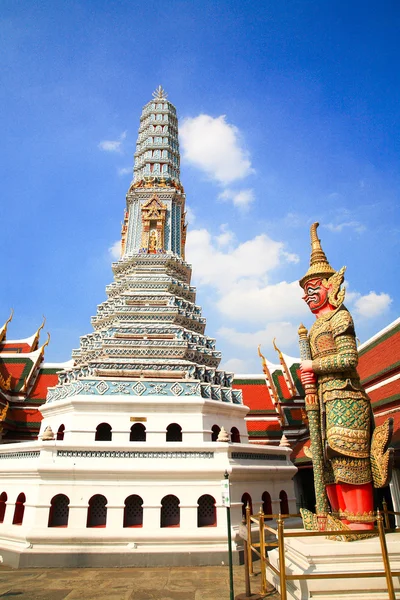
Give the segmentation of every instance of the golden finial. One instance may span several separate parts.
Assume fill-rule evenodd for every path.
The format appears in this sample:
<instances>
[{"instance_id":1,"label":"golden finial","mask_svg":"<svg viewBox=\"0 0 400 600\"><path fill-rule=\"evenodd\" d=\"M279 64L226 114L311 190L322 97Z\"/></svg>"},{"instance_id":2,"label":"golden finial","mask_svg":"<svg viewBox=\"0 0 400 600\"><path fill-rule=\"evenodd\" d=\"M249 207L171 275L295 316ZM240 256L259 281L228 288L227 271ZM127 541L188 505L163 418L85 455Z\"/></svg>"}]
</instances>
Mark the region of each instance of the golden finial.
<instances>
[{"instance_id":1,"label":"golden finial","mask_svg":"<svg viewBox=\"0 0 400 600\"><path fill-rule=\"evenodd\" d=\"M40 335L40 331L43 329L46 322L46 318L43 314L43 319L42 323L39 327L35 335L34 340L32 344L31 351L35 351L38 347Z\"/></svg>"},{"instance_id":2,"label":"golden finial","mask_svg":"<svg viewBox=\"0 0 400 600\"><path fill-rule=\"evenodd\" d=\"M283 369L283 373L285 381L287 385L291 397L294 397L296 394L296 389L292 379L291 375L284 358L283 354L276 344L276 337L273 340L273 346L275 350L278 353L281 365Z\"/></svg>"},{"instance_id":3,"label":"golden finial","mask_svg":"<svg viewBox=\"0 0 400 600\"><path fill-rule=\"evenodd\" d=\"M49 332L47 332L47 339L43 345L42 348L43 349L47 346L49 345L50 339L51 337Z\"/></svg>"},{"instance_id":4,"label":"golden finial","mask_svg":"<svg viewBox=\"0 0 400 600\"><path fill-rule=\"evenodd\" d=\"M40 350L41 360L43 360L44 354L44 350L47 345L48 347L48 345L50 341L50 337L51 337L49 332L47 332L47 339L41 347Z\"/></svg>"},{"instance_id":5,"label":"golden finial","mask_svg":"<svg viewBox=\"0 0 400 600\"><path fill-rule=\"evenodd\" d=\"M3 326L0 331L0 343L4 341L5 341L6 337L7 329L8 325L11 321L13 317L14 313L14 309L11 309L11 312L9 318L8 318Z\"/></svg>"},{"instance_id":6,"label":"golden finial","mask_svg":"<svg viewBox=\"0 0 400 600\"><path fill-rule=\"evenodd\" d=\"M300 339L307 339L308 333L308 331L306 327L302 324L301 323L298 329L298 335Z\"/></svg>"},{"instance_id":7,"label":"golden finial","mask_svg":"<svg viewBox=\"0 0 400 600\"><path fill-rule=\"evenodd\" d=\"M258 354L261 359L262 364L263 372L266 377L266 385L270 395L273 404L278 414L280 425L283 426L284 422L284 418L274 383L264 355L261 352L261 343L258 347Z\"/></svg>"},{"instance_id":8,"label":"golden finial","mask_svg":"<svg viewBox=\"0 0 400 600\"><path fill-rule=\"evenodd\" d=\"M283 360L283 356L281 350L277 347L276 342L276 338L273 338L273 346L275 350L278 354L281 361Z\"/></svg>"}]
</instances>

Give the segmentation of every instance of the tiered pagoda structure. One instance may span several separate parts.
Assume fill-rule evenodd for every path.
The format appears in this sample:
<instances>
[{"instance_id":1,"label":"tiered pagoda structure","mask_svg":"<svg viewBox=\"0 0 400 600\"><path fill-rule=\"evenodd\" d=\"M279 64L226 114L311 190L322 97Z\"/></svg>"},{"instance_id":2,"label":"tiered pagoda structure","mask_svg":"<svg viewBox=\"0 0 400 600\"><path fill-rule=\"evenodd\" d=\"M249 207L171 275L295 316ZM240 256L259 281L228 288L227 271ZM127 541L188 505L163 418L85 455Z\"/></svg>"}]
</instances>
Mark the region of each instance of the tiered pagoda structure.
<instances>
[{"instance_id":1,"label":"tiered pagoda structure","mask_svg":"<svg viewBox=\"0 0 400 600\"><path fill-rule=\"evenodd\" d=\"M191 267L185 260L185 194L179 178L178 122L175 109L160 86L143 109L135 154L134 179L128 191L122 231L121 258L113 266L115 281L107 287L107 300L100 305L92 322L94 330L81 338L79 348L73 352L73 364L59 372L58 384L48 389L38 441L5 445L0 448L0 552L5 562L14 566L73 565L219 564L227 559L227 532L226 511L221 499L221 482L226 471L230 478L234 550L239 542L237 531L247 502L257 511L263 504L265 512L296 509L292 477L297 472L289 457L291 448L249 445L241 390L232 388L233 374L219 369L221 355L205 332L206 322L195 300L196 290L191 284Z\"/></svg>"}]
</instances>

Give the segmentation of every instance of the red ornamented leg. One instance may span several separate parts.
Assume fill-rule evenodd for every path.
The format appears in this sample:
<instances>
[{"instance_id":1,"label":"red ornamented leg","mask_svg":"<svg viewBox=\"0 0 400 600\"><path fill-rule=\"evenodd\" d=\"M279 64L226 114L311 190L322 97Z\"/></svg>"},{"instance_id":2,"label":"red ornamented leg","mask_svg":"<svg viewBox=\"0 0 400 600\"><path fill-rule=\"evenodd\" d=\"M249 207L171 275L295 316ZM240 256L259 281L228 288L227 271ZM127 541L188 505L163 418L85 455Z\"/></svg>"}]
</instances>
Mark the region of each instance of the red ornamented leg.
<instances>
[{"instance_id":1,"label":"red ornamented leg","mask_svg":"<svg viewBox=\"0 0 400 600\"><path fill-rule=\"evenodd\" d=\"M365 513L372 513L374 509L373 494L373 488L372 483L369 483L361 485L353 485L345 483L339 483L338 486L343 497L345 506L345 510L349 513L356 515L358 514L362 515ZM365 530L373 529L374 525L373 523L352 522L348 524L351 529L367 529Z\"/></svg>"},{"instance_id":2,"label":"red ornamented leg","mask_svg":"<svg viewBox=\"0 0 400 600\"><path fill-rule=\"evenodd\" d=\"M333 484L327 484L326 489L328 498L331 505L332 512L339 514L340 512L344 512L346 506L341 487L342 484L335 483ZM340 520L346 524L350 523L345 519L341 518Z\"/></svg>"},{"instance_id":3,"label":"red ornamented leg","mask_svg":"<svg viewBox=\"0 0 400 600\"><path fill-rule=\"evenodd\" d=\"M329 502L330 503L332 512L337 513L339 512L340 506L337 490L337 484L333 483L334 484L330 484L326 485L326 490Z\"/></svg>"}]
</instances>

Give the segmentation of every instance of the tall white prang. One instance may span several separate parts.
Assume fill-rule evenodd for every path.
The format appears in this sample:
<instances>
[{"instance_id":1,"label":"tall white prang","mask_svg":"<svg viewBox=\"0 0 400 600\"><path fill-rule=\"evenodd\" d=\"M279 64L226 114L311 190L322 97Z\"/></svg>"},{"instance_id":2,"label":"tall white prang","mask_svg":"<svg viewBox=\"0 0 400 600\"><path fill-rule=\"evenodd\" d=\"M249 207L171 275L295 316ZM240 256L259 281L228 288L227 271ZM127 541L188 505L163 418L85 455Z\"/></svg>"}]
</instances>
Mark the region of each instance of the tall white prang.
<instances>
[{"instance_id":1,"label":"tall white prang","mask_svg":"<svg viewBox=\"0 0 400 600\"><path fill-rule=\"evenodd\" d=\"M294 513L296 509L292 478L297 470L290 461L290 447L249 444L245 420L248 409L242 402L241 390L232 388L233 373L218 369L222 354L215 348L215 340L205 334L206 322L196 301L196 290L191 284L191 267L185 260L185 194L180 179L180 161L176 110L160 85L142 111L134 163L134 178L128 190L122 228L121 257L113 266L114 280L106 289L107 296L92 319L93 331L81 337L80 347L72 352L73 364L60 372L57 386L49 388L38 441L0 446L0 551L6 564L17 566L89 566L219 564L227 560L227 535L226 508L222 505L221 482L227 470L230 477L233 551L241 544L237 532L246 503L252 504L253 511L278 512L282 503Z\"/></svg>"}]
</instances>

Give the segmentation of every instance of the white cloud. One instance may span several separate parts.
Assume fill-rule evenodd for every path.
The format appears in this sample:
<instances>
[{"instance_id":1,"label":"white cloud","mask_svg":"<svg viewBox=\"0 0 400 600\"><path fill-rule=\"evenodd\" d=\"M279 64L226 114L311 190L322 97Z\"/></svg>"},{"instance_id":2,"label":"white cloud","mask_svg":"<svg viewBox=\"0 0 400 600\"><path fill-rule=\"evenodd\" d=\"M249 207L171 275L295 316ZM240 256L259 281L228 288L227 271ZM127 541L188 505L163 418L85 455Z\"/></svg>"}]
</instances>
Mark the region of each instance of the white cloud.
<instances>
[{"instance_id":1,"label":"white cloud","mask_svg":"<svg viewBox=\"0 0 400 600\"><path fill-rule=\"evenodd\" d=\"M188 223L192 225L195 222L196 218L195 212L193 210L190 205L186 204L185 208L186 212L186 219Z\"/></svg>"},{"instance_id":2,"label":"white cloud","mask_svg":"<svg viewBox=\"0 0 400 600\"><path fill-rule=\"evenodd\" d=\"M252 168L249 153L242 146L239 129L234 125L227 123L225 114L215 118L206 114L202 114L196 117L185 119L180 128L180 139L183 152L183 159L205 172L209 177L225 185L244 178L254 172Z\"/></svg>"},{"instance_id":3,"label":"white cloud","mask_svg":"<svg viewBox=\"0 0 400 600\"><path fill-rule=\"evenodd\" d=\"M104 151L111 152L121 152L122 148L122 144L126 137L127 133L125 130L120 136L117 140L104 140L99 143L98 146L99 149Z\"/></svg>"},{"instance_id":4,"label":"white cloud","mask_svg":"<svg viewBox=\"0 0 400 600\"><path fill-rule=\"evenodd\" d=\"M259 280L244 279L238 283L220 297L217 302L217 306L220 312L230 319L250 323L266 322L292 318L300 319L309 315L308 309L301 298L302 292L297 281L291 282L282 281L276 284L264 284Z\"/></svg>"},{"instance_id":5,"label":"white cloud","mask_svg":"<svg viewBox=\"0 0 400 600\"><path fill-rule=\"evenodd\" d=\"M211 234L205 229L189 230L186 248L188 260L193 263L195 276L198 283L213 286L220 290L229 290L244 278L248 284L252 281L259 282L270 271L275 268L282 262L287 262L287 257L283 243L274 241L265 234L259 235L234 247L230 247L225 252L218 244L218 238L212 238Z\"/></svg>"},{"instance_id":6,"label":"white cloud","mask_svg":"<svg viewBox=\"0 0 400 600\"><path fill-rule=\"evenodd\" d=\"M329 223L323 226L335 233L341 233L344 228L352 229L358 233L362 233L366 230L366 226L361 223L357 221L347 221L339 223L333 224L335 223Z\"/></svg>"},{"instance_id":7,"label":"white cloud","mask_svg":"<svg viewBox=\"0 0 400 600\"><path fill-rule=\"evenodd\" d=\"M254 191L251 189L247 189L236 191L229 189L225 189L220 195L219 193L218 199L225 201L232 201L233 205L239 208L246 210L248 209L251 203L255 201Z\"/></svg>"},{"instance_id":8,"label":"white cloud","mask_svg":"<svg viewBox=\"0 0 400 600\"><path fill-rule=\"evenodd\" d=\"M187 258L193 265L193 271L197 284L214 287L216 293L213 295L216 306L220 313L230 319L253 323L289 319L294 316L299 318L308 313L307 307L301 299L301 289L297 281L291 283L284 281L274 284L268 284L268 273L285 263L298 261L297 255L286 252L284 244L273 240L264 234L235 245L233 235L226 226L222 226L222 234L213 238L206 229L189 231L187 243Z\"/></svg>"},{"instance_id":9,"label":"white cloud","mask_svg":"<svg viewBox=\"0 0 400 600\"><path fill-rule=\"evenodd\" d=\"M387 311L393 299L386 293L382 292L377 294L376 292L372 291L366 295L358 297L354 304L358 316L365 318L373 318L378 316Z\"/></svg>"},{"instance_id":10,"label":"white cloud","mask_svg":"<svg viewBox=\"0 0 400 600\"><path fill-rule=\"evenodd\" d=\"M297 327L291 323L286 321L268 323L265 328L254 332L238 332L236 329L228 327L221 327L217 332L218 337L227 341L232 346L237 346L254 350L256 356L259 343L267 354L272 355L274 352L272 345L272 341L275 337L279 347L289 346L296 343L298 339Z\"/></svg>"},{"instance_id":11,"label":"white cloud","mask_svg":"<svg viewBox=\"0 0 400 600\"><path fill-rule=\"evenodd\" d=\"M220 365L220 369L224 370L228 372L239 373L249 373L249 362L239 358L231 358L226 361Z\"/></svg>"},{"instance_id":12,"label":"white cloud","mask_svg":"<svg viewBox=\"0 0 400 600\"><path fill-rule=\"evenodd\" d=\"M114 260L118 260L120 258L121 252L121 240L116 240L108 250L109 253Z\"/></svg>"},{"instance_id":13,"label":"white cloud","mask_svg":"<svg viewBox=\"0 0 400 600\"><path fill-rule=\"evenodd\" d=\"M117 173L118 171L118 175L123 176L127 174L131 174L133 170L132 167L120 167L122 168L118 168Z\"/></svg>"},{"instance_id":14,"label":"white cloud","mask_svg":"<svg viewBox=\"0 0 400 600\"><path fill-rule=\"evenodd\" d=\"M235 235L229 228L227 224L222 224L220 227L221 232L215 239L219 247L223 247L230 246L235 239Z\"/></svg>"}]
</instances>

